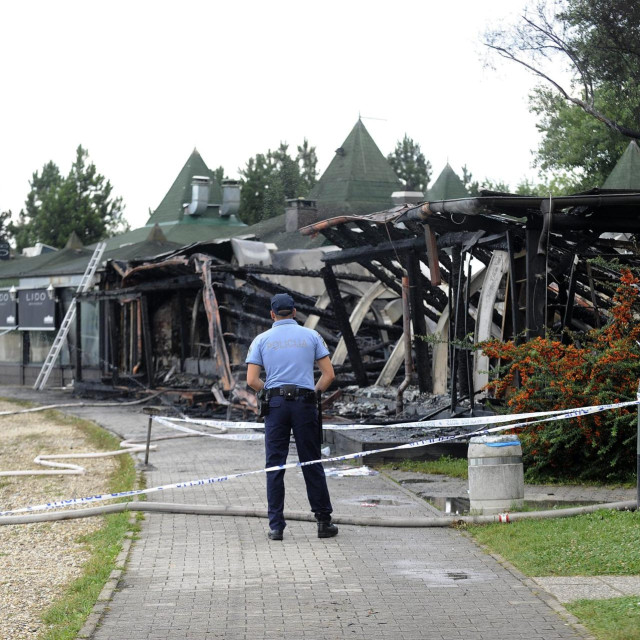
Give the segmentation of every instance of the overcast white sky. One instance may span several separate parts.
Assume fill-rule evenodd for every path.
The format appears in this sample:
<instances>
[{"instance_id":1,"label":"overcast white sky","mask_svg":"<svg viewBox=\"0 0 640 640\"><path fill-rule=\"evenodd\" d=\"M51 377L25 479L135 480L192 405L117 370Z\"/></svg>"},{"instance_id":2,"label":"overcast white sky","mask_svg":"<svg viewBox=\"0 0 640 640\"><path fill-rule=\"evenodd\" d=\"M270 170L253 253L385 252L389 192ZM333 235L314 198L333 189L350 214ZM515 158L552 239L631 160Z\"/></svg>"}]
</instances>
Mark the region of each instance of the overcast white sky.
<instances>
[{"instance_id":1,"label":"overcast white sky","mask_svg":"<svg viewBox=\"0 0 640 640\"><path fill-rule=\"evenodd\" d=\"M196 0L165 1L127 0L35 0L0 3L0 210L20 211L28 192L30 175L51 159L67 174L79 143L87 148L99 171L112 181L115 195L122 195L131 227L144 225L150 208L155 209L195 146L211 169L223 164L228 177L236 177L248 158L286 141L293 149L306 137L317 150L321 174L360 115L385 156L406 133L421 145L437 176L448 160L458 174L465 163L477 179L488 177L514 185L524 177L535 177L531 152L539 141L534 118L527 110L527 95L534 81L521 69L503 64L496 72L483 68L480 38L486 27L521 10L525 0L396 0L389 2L351 0L312 2L293 0L215 2Z\"/></svg>"}]
</instances>

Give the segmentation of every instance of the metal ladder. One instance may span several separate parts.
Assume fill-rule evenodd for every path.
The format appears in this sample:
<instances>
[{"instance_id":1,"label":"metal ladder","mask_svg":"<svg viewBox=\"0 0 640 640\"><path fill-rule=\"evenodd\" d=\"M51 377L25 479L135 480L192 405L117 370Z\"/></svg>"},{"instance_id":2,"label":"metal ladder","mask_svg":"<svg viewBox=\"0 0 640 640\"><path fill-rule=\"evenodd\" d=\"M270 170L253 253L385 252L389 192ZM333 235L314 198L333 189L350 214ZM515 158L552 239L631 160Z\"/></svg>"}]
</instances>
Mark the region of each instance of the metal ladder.
<instances>
[{"instance_id":1,"label":"metal ladder","mask_svg":"<svg viewBox=\"0 0 640 640\"><path fill-rule=\"evenodd\" d=\"M105 241L98 243L83 275L80 283L65 315L57 335L41 369L33 388L36 390L41 391L45 386L67 336L71 325L75 317L76 309L76 300L78 295L89 290L93 283L94 276L103 254L106 247ZM80 338L78 335L77 340L79 349L79 342Z\"/></svg>"}]
</instances>

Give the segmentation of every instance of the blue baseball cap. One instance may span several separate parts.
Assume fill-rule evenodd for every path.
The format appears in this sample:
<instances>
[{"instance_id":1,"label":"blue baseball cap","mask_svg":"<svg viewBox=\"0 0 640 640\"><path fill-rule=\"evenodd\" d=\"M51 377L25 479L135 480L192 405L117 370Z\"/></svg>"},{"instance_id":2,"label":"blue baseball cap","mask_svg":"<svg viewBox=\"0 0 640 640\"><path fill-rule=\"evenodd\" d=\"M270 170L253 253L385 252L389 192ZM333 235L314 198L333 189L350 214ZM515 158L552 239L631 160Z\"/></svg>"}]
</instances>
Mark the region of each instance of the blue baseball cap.
<instances>
[{"instance_id":1,"label":"blue baseball cap","mask_svg":"<svg viewBox=\"0 0 640 640\"><path fill-rule=\"evenodd\" d=\"M280 314L282 311L286 311L290 312L295 306L292 296L286 293L280 293L275 295L271 299L271 308L276 314Z\"/></svg>"}]
</instances>

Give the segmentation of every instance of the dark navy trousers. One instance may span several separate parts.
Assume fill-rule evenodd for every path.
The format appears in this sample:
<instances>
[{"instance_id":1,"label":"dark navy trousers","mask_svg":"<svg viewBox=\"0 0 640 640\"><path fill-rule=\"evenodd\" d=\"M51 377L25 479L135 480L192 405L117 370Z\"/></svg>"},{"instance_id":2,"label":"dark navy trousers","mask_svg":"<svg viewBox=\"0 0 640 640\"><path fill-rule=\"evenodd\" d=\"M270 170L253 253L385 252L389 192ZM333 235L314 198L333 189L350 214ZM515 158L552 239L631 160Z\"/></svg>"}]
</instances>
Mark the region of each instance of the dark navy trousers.
<instances>
[{"instance_id":1,"label":"dark navy trousers","mask_svg":"<svg viewBox=\"0 0 640 640\"><path fill-rule=\"evenodd\" d=\"M265 419L265 435L266 467L285 465L287 458L291 431L294 437L300 462L321 459L321 447L316 404L299 398L288 400L281 396L275 396L269 400L269 409ZM327 522L331 520L332 507L323 466L319 463L301 467L306 485L307 495L312 511L319 522ZM269 525L273 530L283 530L286 525L283 514L285 497L284 470L267 472L267 490Z\"/></svg>"}]
</instances>

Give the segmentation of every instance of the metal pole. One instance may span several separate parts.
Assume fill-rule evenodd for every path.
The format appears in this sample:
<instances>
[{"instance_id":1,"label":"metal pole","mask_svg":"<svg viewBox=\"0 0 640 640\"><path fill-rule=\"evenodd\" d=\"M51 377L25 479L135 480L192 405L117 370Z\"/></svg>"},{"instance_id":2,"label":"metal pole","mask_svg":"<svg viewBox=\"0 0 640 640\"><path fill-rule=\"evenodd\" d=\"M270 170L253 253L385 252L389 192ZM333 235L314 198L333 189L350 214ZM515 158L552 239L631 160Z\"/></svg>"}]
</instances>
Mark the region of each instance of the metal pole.
<instances>
[{"instance_id":1,"label":"metal pole","mask_svg":"<svg viewBox=\"0 0 640 640\"><path fill-rule=\"evenodd\" d=\"M144 462L145 466L149 464L149 455L151 436L153 417L151 414L148 418L148 423L147 438L146 443L145 458Z\"/></svg>"},{"instance_id":2,"label":"metal pole","mask_svg":"<svg viewBox=\"0 0 640 640\"><path fill-rule=\"evenodd\" d=\"M162 415L166 410L160 406L147 406L142 409L144 414L148 415L148 423L146 444L145 455L143 464L138 464L137 468L144 470L152 470L156 468L149 463L149 457L150 447L153 416L158 415Z\"/></svg>"},{"instance_id":3,"label":"metal pole","mask_svg":"<svg viewBox=\"0 0 640 640\"><path fill-rule=\"evenodd\" d=\"M640 405L638 405L638 417L637 440L637 499L636 508L640 511ZM640 400L640 382L639 385L637 395L637 399Z\"/></svg>"},{"instance_id":4,"label":"metal pole","mask_svg":"<svg viewBox=\"0 0 640 640\"><path fill-rule=\"evenodd\" d=\"M404 356L405 362L405 378L398 388L396 398L396 415L398 416L402 414L404 410L404 406L403 395L405 390L411 383L413 369L412 356L412 346L411 327L410 306L409 299L410 281L408 276L402 276L402 297L403 319L403 340L405 348L405 352Z\"/></svg>"},{"instance_id":5,"label":"metal pole","mask_svg":"<svg viewBox=\"0 0 640 640\"><path fill-rule=\"evenodd\" d=\"M470 415L474 416L475 405L474 398L473 363L473 357L470 350L466 349L466 355L467 375L469 399L470 403ZM466 284L465 311L464 325L465 335L466 338L468 328L468 324L470 300L470 293L472 273L472 261L473 257L470 253L470 257L468 267L468 274Z\"/></svg>"}]
</instances>

